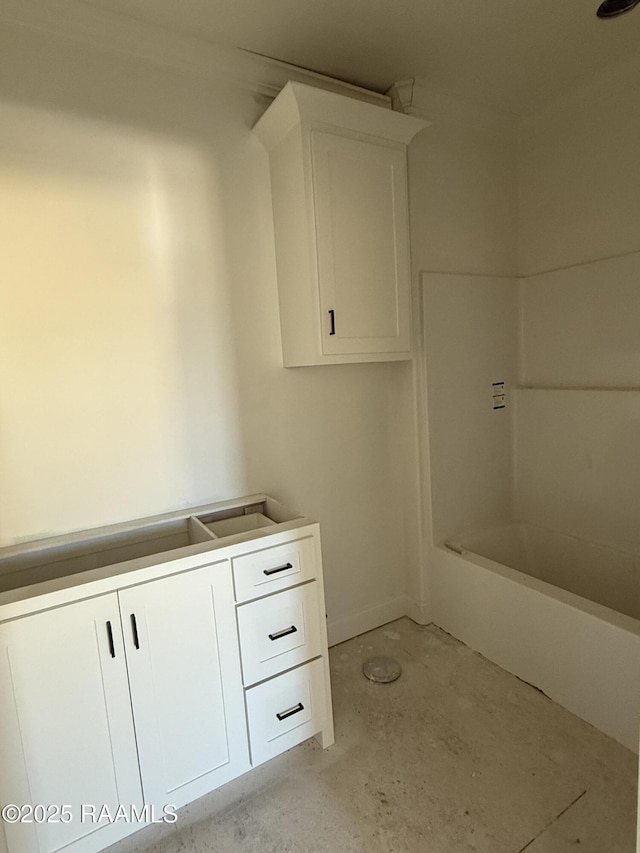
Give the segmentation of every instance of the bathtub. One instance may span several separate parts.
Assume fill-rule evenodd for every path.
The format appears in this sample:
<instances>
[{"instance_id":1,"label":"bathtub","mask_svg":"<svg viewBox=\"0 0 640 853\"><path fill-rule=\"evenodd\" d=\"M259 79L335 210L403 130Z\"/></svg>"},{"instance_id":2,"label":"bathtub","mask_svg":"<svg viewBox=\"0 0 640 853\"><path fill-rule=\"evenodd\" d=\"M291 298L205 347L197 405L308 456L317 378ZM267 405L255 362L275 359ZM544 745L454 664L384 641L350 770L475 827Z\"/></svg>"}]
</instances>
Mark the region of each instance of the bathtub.
<instances>
[{"instance_id":1,"label":"bathtub","mask_svg":"<svg viewBox=\"0 0 640 853\"><path fill-rule=\"evenodd\" d=\"M640 556L527 524L512 523L496 526L432 548L430 597L435 623L504 668L542 690L546 695L637 753L640 713Z\"/></svg>"}]
</instances>

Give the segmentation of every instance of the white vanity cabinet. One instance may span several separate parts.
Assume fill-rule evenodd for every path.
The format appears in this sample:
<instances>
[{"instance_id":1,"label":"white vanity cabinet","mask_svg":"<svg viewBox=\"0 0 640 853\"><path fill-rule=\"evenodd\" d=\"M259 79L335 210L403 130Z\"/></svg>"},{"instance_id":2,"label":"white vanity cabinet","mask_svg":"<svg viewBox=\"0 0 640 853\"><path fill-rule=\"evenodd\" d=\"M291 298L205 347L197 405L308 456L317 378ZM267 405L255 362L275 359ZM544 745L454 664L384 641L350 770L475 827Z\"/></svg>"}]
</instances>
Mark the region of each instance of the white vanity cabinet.
<instances>
[{"instance_id":1,"label":"white vanity cabinet","mask_svg":"<svg viewBox=\"0 0 640 853\"><path fill-rule=\"evenodd\" d=\"M6 824L9 851L52 853L72 843L77 852L106 846L131 831L124 822L96 822L86 807L106 805L113 816L119 805L153 806L155 816L161 816L166 803L179 807L250 769L249 764L243 694L234 613L230 564L227 560L44 612L0 625L2 656L0 707L0 797L3 803L69 805L73 821Z\"/></svg>"},{"instance_id":2,"label":"white vanity cabinet","mask_svg":"<svg viewBox=\"0 0 640 853\"><path fill-rule=\"evenodd\" d=\"M50 853L68 846L81 853L109 845L129 831L121 824L97 824L88 817L83 823L79 820L82 804L105 804L113 812L121 801L142 806L142 796L117 596L115 592L0 624L0 801L2 805L70 807L71 821L59 811L43 815L24 813L25 822L3 822L9 852Z\"/></svg>"},{"instance_id":3,"label":"white vanity cabinet","mask_svg":"<svg viewBox=\"0 0 640 853\"><path fill-rule=\"evenodd\" d=\"M153 820L162 818L166 806L179 807L233 779L263 761L315 734L325 747L334 742L318 524L290 512L265 495L255 496L123 525L0 549L0 805L20 806L26 822L0 822L0 853L95 853ZM120 805L129 819L109 820L102 810L114 817Z\"/></svg>"},{"instance_id":4,"label":"white vanity cabinet","mask_svg":"<svg viewBox=\"0 0 640 853\"><path fill-rule=\"evenodd\" d=\"M411 299L406 154L407 143L427 122L397 112L301 84L289 82L253 128L269 152L284 366L407 359L411 356Z\"/></svg>"},{"instance_id":5,"label":"white vanity cabinet","mask_svg":"<svg viewBox=\"0 0 640 853\"><path fill-rule=\"evenodd\" d=\"M327 662L327 642L321 556L319 538L309 533L283 545L257 548L232 560L237 606L237 617L252 766L257 765L317 733L324 748L334 741L329 674Z\"/></svg>"},{"instance_id":6,"label":"white vanity cabinet","mask_svg":"<svg viewBox=\"0 0 640 853\"><path fill-rule=\"evenodd\" d=\"M233 603L231 571L229 560L120 590L118 594L129 676L144 801L155 806L159 815L166 803L181 806L249 770L243 696Z\"/></svg>"}]
</instances>

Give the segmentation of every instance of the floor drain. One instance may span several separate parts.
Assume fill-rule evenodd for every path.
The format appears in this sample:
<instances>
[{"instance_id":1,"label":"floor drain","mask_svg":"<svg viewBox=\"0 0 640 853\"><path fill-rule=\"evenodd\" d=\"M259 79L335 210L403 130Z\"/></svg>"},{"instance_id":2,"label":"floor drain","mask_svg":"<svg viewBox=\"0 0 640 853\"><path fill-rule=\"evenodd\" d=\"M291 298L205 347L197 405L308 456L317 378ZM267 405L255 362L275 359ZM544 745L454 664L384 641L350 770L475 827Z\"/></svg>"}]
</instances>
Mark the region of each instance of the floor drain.
<instances>
[{"instance_id":1,"label":"floor drain","mask_svg":"<svg viewBox=\"0 0 640 853\"><path fill-rule=\"evenodd\" d=\"M398 662L392 658L381 656L376 656L365 661L362 668L363 673L370 681L381 683L387 683L392 682L399 678L402 672L402 668Z\"/></svg>"}]
</instances>

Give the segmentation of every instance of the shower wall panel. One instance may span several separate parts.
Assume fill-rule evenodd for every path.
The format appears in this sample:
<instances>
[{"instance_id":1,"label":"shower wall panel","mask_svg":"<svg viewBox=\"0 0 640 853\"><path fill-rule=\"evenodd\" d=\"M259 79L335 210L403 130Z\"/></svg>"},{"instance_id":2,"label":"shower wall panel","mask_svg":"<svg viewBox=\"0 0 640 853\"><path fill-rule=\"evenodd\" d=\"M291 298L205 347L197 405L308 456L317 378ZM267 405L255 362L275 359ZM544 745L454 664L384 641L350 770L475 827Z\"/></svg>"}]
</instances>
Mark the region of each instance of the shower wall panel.
<instances>
[{"instance_id":1,"label":"shower wall panel","mask_svg":"<svg viewBox=\"0 0 640 853\"><path fill-rule=\"evenodd\" d=\"M433 537L436 542L510 517L512 493L512 391L516 376L517 334L517 290L514 279L488 276L423 273L423 289L432 503L433 507ZM492 386L493 382L505 382L507 394L505 409L493 409Z\"/></svg>"}]
</instances>

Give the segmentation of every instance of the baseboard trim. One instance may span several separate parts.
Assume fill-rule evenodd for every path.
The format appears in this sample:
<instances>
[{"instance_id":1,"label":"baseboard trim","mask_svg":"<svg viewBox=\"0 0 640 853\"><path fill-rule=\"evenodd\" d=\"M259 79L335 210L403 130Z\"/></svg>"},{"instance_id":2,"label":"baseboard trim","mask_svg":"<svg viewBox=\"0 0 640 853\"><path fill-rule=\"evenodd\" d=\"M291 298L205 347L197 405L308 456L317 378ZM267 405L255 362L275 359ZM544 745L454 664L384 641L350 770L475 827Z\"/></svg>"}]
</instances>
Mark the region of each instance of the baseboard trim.
<instances>
[{"instance_id":1,"label":"baseboard trim","mask_svg":"<svg viewBox=\"0 0 640 853\"><path fill-rule=\"evenodd\" d=\"M337 618L328 620L327 626L329 646L333 646L406 615L410 615L407 611L407 596L400 595L377 603Z\"/></svg>"},{"instance_id":2,"label":"baseboard trim","mask_svg":"<svg viewBox=\"0 0 640 853\"><path fill-rule=\"evenodd\" d=\"M430 610L426 602L415 599L409 596L405 596L405 614L416 623L420 625L429 625L432 621Z\"/></svg>"}]
</instances>

